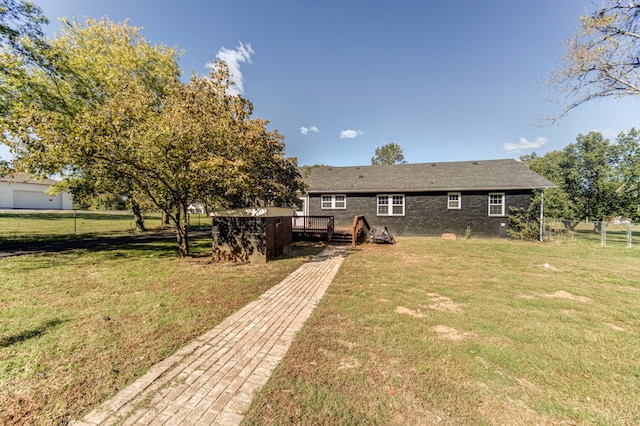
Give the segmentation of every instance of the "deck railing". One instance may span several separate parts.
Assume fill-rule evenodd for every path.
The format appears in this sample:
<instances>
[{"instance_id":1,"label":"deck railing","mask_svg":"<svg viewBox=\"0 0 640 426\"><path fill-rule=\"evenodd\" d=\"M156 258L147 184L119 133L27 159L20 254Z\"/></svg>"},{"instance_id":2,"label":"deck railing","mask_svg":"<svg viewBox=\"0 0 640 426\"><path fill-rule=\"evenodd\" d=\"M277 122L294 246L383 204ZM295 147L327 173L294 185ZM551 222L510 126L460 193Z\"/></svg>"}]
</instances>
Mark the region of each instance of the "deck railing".
<instances>
[{"instance_id":1,"label":"deck railing","mask_svg":"<svg viewBox=\"0 0 640 426\"><path fill-rule=\"evenodd\" d=\"M327 242L331 243L335 229L334 216L294 216L292 219L292 231L296 234L315 239L322 238L326 235ZM355 216L353 222L351 229L344 229L341 235L346 235L351 234L351 242L352 246L365 242L370 231L370 226L364 216Z\"/></svg>"},{"instance_id":2,"label":"deck railing","mask_svg":"<svg viewBox=\"0 0 640 426\"><path fill-rule=\"evenodd\" d=\"M292 216L292 229L294 233L299 233L308 235L312 234L327 235L327 241L330 242L334 231L334 216Z\"/></svg>"}]
</instances>

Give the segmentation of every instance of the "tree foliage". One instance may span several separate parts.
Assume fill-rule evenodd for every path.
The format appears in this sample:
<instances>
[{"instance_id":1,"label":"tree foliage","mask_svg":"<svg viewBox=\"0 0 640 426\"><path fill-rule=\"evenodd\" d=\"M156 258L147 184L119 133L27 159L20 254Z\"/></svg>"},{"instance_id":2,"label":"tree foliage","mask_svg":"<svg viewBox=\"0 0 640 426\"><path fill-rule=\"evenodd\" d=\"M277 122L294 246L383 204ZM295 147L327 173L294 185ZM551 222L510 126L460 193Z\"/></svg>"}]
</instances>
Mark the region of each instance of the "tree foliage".
<instances>
[{"instance_id":1,"label":"tree foliage","mask_svg":"<svg viewBox=\"0 0 640 426\"><path fill-rule=\"evenodd\" d=\"M396 164L401 164L406 163L403 153L402 149L398 144L394 143L389 143L381 147L377 147L375 151L375 156L371 158L371 165L380 165L385 164L389 165Z\"/></svg>"},{"instance_id":2,"label":"tree foliage","mask_svg":"<svg viewBox=\"0 0 640 426\"><path fill-rule=\"evenodd\" d=\"M188 255L187 207L193 200L209 200L225 207L253 206L258 204L291 205L296 199L296 191L305 188L294 159L285 158L283 137L275 131L267 131L267 121L250 117L254 106L240 95L231 95L228 69L224 63L215 63L209 77L193 76L188 83L180 81L176 49L152 45L143 38L138 28L105 20L87 20L86 23L67 22L61 35L52 40L49 55L56 58L61 75L52 75L37 69L29 69L22 81L28 89L14 107L12 118L3 120L5 140L14 155L16 168L40 174L61 174L69 184L86 188L87 182L92 181L101 188L111 185L116 191L125 191L135 200L146 200L164 212L176 226L180 256Z\"/></svg>"},{"instance_id":3,"label":"tree foliage","mask_svg":"<svg viewBox=\"0 0 640 426\"><path fill-rule=\"evenodd\" d=\"M619 184L616 189L616 194L620 202L620 215L629 218L640 219L640 132L634 128L626 133L620 133L617 138L616 151L616 172L615 176Z\"/></svg>"},{"instance_id":4,"label":"tree foliage","mask_svg":"<svg viewBox=\"0 0 640 426\"><path fill-rule=\"evenodd\" d=\"M0 0L0 116L5 116L9 114L15 97L22 89L21 84L10 84L15 82L16 77L23 76L25 65L38 66L44 69L49 68L42 56L36 54L32 46L38 46L40 51L46 51L42 25L47 24L48 20L44 15L41 9L33 3L27 0ZM0 176L10 170L7 161L0 161Z\"/></svg>"},{"instance_id":5,"label":"tree foliage","mask_svg":"<svg viewBox=\"0 0 640 426\"><path fill-rule=\"evenodd\" d=\"M580 24L574 35L567 40L565 54L562 66L552 72L549 82L551 86L567 96L569 103L563 106L558 118L563 116L576 107L591 100L611 97L640 96L640 6L637 2L625 0L604 0L596 10L589 14L580 17Z\"/></svg>"},{"instance_id":6,"label":"tree foliage","mask_svg":"<svg viewBox=\"0 0 640 426\"><path fill-rule=\"evenodd\" d=\"M510 206L508 217L509 225L507 232L510 238L527 241L535 241L539 239L540 235L540 229L539 210L540 204L536 197L530 204L529 208L526 208Z\"/></svg>"},{"instance_id":7,"label":"tree foliage","mask_svg":"<svg viewBox=\"0 0 640 426\"><path fill-rule=\"evenodd\" d=\"M25 39L35 40L44 38L44 34L42 30L42 25L46 25L49 21L43 13L40 7L27 0L0 0L0 45L3 50L12 49L22 51Z\"/></svg>"},{"instance_id":8,"label":"tree foliage","mask_svg":"<svg viewBox=\"0 0 640 426\"><path fill-rule=\"evenodd\" d=\"M300 172L303 178L308 178L312 173L314 169L321 167L328 167L328 165L322 164L313 164L315 165L310 165L300 166Z\"/></svg>"},{"instance_id":9,"label":"tree foliage","mask_svg":"<svg viewBox=\"0 0 640 426\"><path fill-rule=\"evenodd\" d=\"M640 178L637 173L639 165L638 155L640 134L633 128L628 134L622 133L617 137L617 143L613 144L598 132L591 132L586 135L578 135L576 142L569 145L562 150L553 151L541 157L534 154L520 158L533 170L555 183L559 188L545 190L545 211L547 216L566 219L570 221L579 220L603 220L615 216L622 216L637 219L640 189Z\"/></svg>"}]
</instances>

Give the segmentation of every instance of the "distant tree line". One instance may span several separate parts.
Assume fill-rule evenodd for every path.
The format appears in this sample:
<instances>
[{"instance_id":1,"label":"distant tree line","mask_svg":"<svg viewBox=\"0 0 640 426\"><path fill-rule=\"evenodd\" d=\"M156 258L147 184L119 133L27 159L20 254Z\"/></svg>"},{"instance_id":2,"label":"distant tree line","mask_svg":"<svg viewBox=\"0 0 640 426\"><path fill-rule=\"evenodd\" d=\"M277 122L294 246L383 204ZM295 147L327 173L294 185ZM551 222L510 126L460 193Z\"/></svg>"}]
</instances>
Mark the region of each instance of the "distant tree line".
<instances>
[{"instance_id":1,"label":"distant tree line","mask_svg":"<svg viewBox=\"0 0 640 426\"><path fill-rule=\"evenodd\" d=\"M521 160L533 170L555 183L559 187L546 190L544 202L545 216L573 221L591 220L602 221L618 216L640 221L640 132L634 128L628 132L619 134L613 144L599 132L591 132L585 135L578 135L575 142L560 150L552 151L540 157L535 153L521 157Z\"/></svg>"},{"instance_id":2,"label":"distant tree line","mask_svg":"<svg viewBox=\"0 0 640 426\"><path fill-rule=\"evenodd\" d=\"M375 149L375 156L371 158L371 165L387 165L402 164L407 163L404 158L403 149L396 143L392 142L384 145Z\"/></svg>"}]
</instances>

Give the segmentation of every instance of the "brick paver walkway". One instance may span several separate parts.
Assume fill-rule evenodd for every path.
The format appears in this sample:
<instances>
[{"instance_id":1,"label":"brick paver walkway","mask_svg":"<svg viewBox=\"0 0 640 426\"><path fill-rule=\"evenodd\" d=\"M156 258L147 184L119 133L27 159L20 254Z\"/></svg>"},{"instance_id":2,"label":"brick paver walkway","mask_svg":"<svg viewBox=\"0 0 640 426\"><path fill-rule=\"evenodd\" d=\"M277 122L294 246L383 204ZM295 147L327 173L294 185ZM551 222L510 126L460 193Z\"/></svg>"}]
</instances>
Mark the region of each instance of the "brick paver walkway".
<instances>
[{"instance_id":1,"label":"brick paver walkway","mask_svg":"<svg viewBox=\"0 0 640 426\"><path fill-rule=\"evenodd\" d=\"M239 425L255 394L267 381L275 367L286 353L293 339L324 294L348 253L348 248L328 247L260 297L229 317L217 326L153 367L141 378L74 424L78 426L99 425Z\"/></svg>"}]
</instances>

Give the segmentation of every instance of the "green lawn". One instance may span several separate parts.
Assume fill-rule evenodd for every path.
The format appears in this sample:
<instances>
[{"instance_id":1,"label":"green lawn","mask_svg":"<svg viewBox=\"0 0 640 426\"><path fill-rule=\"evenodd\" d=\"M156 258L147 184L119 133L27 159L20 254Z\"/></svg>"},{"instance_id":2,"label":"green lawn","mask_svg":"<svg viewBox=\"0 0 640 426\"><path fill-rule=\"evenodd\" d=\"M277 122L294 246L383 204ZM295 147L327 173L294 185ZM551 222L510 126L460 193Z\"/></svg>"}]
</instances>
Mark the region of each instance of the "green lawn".
<instances>
[{"instance_id":1,"label":"green lawn","mask_svg":"<svg viewBox=\"0 0 640 426\"><path fill-rule=\"evenodd\" d=\"M193 258L176 259L174 241L112 248L108 250L84 250L0 259L0 425L60 425L80 416L89 409L126 386L149 368L251 301L299 267L312 254L320 248L296 246L294 253L297 257L259 265L244 264L238 265L210 263L211 239L204 239L192 242Z\"/></svg>"},{"instance_id":2,"label":"green lawn","mask_svg":"<svg viewBox=\"0 0 640 426\"><path fill-rule=\"evenodd\" d=\"M245 420L245 424L378 424L382 425L445 424L590 424L625 425L640 424L640 250L563 242L529 243L500 240L450 240L398 237L396 245L361 245L349 255L329 289L265 388L258 394ZM318 247L297 246L295 258L258 265L215 264L209 261L210 241L205 239L193 245L196 257L176 260L174 242L0 259L0 424L60 424L79 416L135 379L154 364L253 299L303 263Z\"/></svg>"},{"instance_id":3,"label":"green lawn","mask_svg":"<svg viewBox=\"0 0 640 426\"><path fill-rule=\"evenodd\" d=\"M0 242L40 241L79 238L103 235L110 235L128 233L135 231L135 224L130 212L96 212L80 211L36 212L2 211L0 215ZM149 213L145 217L146 225L151 229L160 228L160 214Z\"/></svg>"},{"instance_id":4,"label":"green lawn","mask_svg":"<svg viewBox=\"0 0 640 426\"><path fill-rule=\"evenodd\" d=\"M396 245L363 245L348 257L324 298L253 405L244 424L344 424L412 425L416 424L529 425L637 425L640 420L640 251L563 243L527 243L498 240L448 240L399 237Z\"/></svg>"},{"instance_id":5,"label":"green lawn","mask_svg":"<svg viewBox=\"0 0 640 426\"><path fill-rule=\"evenodd\" d=\"M34 212L6 211L0 211L0 244L5 243L62 240L111 235L120 235L133 233L135 229L135 223L131 212L125 211L104 212L98 211L76 211ZM152 231L161 229L161 213L153 212L145 212L143 216L145 220L145 227ZM210 219L203 214L189 214L190 225L194 228L211 227Z\"/></svg>"}]
</instances>

